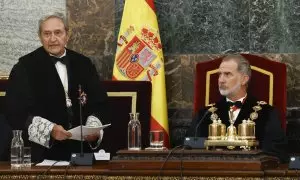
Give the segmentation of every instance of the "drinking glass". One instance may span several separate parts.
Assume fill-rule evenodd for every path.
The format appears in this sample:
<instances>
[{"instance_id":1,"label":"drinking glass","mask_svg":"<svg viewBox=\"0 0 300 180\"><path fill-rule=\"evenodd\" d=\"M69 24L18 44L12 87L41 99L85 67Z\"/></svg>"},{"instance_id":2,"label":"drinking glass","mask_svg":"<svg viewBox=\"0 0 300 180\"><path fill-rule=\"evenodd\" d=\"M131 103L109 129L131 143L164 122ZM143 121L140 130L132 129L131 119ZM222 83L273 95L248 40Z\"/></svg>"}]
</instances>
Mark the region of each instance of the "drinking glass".
<instances>
[{"instance_id":1,"label":"drinking glass","mask_svg":"<svg viewBox=\"0 0 300 180\"><path fill-rule=\"evenodd\" d=\"M164 139L164 135L163 131L159 130L152 130L154 131L150 131L150 147L152 148L163 149Z\"/></svg>"},{"instance_id":2,"label":"drinking glass","mask_svg":"<svg viewBox=\"0 0 300 180\"><path fill-rule=\"evenodd\" d=\"M24 147L24 153L23 166L24 168L28 168L31 167L31 148L29 147Z\"/></svg>"}]
</instances>

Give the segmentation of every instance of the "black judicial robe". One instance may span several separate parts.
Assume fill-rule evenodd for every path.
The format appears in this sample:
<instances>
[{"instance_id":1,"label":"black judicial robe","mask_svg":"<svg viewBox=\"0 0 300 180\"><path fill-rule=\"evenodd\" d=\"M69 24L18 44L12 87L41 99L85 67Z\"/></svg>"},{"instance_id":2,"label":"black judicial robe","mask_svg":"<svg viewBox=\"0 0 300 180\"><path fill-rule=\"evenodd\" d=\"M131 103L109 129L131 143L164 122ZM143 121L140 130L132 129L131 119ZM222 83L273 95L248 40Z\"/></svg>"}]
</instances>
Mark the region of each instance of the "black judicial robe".
<instances>
[{"instance_id":1,"label":"black judicial robe","mask_svg":"<svg viewBox=\"0 0 300 180\"><path fill-rule=\"evenodd\" d=\"M280 159L283 163L288 161L287 148L287 138L284 131L281 126L281 120L280 122L278 111L273 107L267 104L261 105L262 109L259 111L257 111L259 117L255 120L256 126L256 138L259 142L259 149L268 154L276 156ZM242 120L250 118L250 114L254 111L252 107L257 105L258 100L253 97L248 95L244 103L243 104L234 124L236 129L241 122L242 124ZM217 102L215 106L217 109L216 113L218 116L226 126L227 128L230 124L229 119L228 106L225 97L221 101ZM203 120L198 129L196 136L201 137L208 137L208 127L212 122L210 118L211 114L210 112ZM193 120L190 127L187 132L186 136L195 136L196 129L195 128L209 107L200 110Z\"/></svg>"},{"instance_id":2,"label":"black judicial robe","mask_svg":"<svg viewBox=\"0 0 300 180\"><path fill-rule=\"evenodd\" d=\"M65 92L54 63L48 53L41 47L34 51L20 58L18 62L13 68L10 74L6 96L6 118L13 129L19 129L24 130L25 138L28 138L28 126L31 124L32 116L40 116L54 123L61 125L68 131L71 122L73 128L80 125L79 107L78 96L78 88L80 84L82 89L87 95L87 104L82 108L82 118L84 125L88 116L91 115L98 117L103 124L109 123L107 103L107 94L101 86L100 81L95 68L90 59L80 54L66 48L67 69L68 75L69 96L72 102L73 118L69 119L66 104ZM32 161L39 161L46 159L69 160L71 152L80 152L80 142L72 140L59 141L55 141L51 138L50 144L53 146L49 149L35 143L31 142L32 150ZM85 151L91 151L85 142Z\"/></svg>"},{"instance_id":3,"label":"black judicial robe","mask_svg":"<svg viewBox=\"0 0 300 180\"><path fill-rule=\"evenodd\" d=\"M6 121L4 115L2 114L0 114L0 161L6 161L10 160L10 156L9 152L12 137L12 133L11 128Z\"/></svg>"}]
</instances>

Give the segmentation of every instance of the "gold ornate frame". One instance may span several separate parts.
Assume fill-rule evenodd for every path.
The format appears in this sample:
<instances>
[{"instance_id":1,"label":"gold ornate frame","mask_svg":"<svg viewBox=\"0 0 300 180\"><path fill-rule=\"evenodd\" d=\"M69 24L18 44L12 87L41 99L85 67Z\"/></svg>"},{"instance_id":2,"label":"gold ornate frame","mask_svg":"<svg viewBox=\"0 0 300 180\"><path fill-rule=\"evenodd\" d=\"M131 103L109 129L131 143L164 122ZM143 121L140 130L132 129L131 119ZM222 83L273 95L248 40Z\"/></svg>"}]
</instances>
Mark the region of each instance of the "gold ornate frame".
<instances>
[{"instance_id":1,"label":"gold ornate frame","mask_svg":"<svg viewBox=\"0 0 300 180\"><path fill-rule=\"evenodd\" d=\"M131 111L132 113L136 113L137 96L137 92L107 92L107 95L110 97L131 97L132 99L131 107Z\"/></svg>"}]
</instances>

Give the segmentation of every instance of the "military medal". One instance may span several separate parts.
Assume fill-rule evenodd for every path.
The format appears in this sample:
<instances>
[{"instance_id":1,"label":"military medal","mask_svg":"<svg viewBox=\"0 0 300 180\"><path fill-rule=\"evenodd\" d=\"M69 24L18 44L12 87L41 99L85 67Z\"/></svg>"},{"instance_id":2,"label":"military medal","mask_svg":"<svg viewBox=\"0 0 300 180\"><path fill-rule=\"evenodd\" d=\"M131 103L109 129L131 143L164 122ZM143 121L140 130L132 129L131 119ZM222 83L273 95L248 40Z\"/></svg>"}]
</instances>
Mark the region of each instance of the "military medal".
<instances>
[{"instance_id":1,"label":"military medal","mask_svg":"<svg viewBox=\"0 0 300 180\"><path fill-rule=\"evenodd\" d=\"M254 111L254 113L253 111L250 115L250 119L253 121L258 118L258 114L257 111L259 111L263 108L259 105L264 105L264 102L263 104L264 101L258 101L258 103L257 101L258 105L252 107Z\"/></svg>"},{"instance_id":2,"label":"military medal","mask_svg":"<svg viewBox=\"0 0 300 180\"><path fill-rule=\"evenodd\" d=\"M68 108L72 106L72 102L70 98L69 97L67 92L65 92L66 98L66 105Z\"/></svg>"},{"instance_id":3,"label":"military medal","mask_svg":"<svg viewBox=\"0 0 300 180\"><path fill-rule=\"evenodd\" d=\"M66 104L68 108L72 106L72 103L70 98L66 98Z\"/></svg>"},{"instance_id":4,"label":"military medal","mask_svg":"<svg viewBox=\"0 0 300 180\"><path fill-rule=\"evenodd\" d=\"M254 105L253 109L255 112L261 110L263 108L259 105L255 106Z\"/></svg>"},{"instance_id":5,"label":"military medal","mask_svg":"<svg viewBox=\"0 0 300 180\"><path fill-rule=\"evenodd\" d=\"M252 121L258 118L258 114L255 110L255 112L253 112L250 114L250 118Z\"/></svg>"},{"instance_id":6,"label":"military medal","mask_svg":"<svg viewBox=\"0 0 300 180\"><path fill-rule=\"evenodd\" d=\"M218 119L218 115L214 112L218 110L216 109L218 108L214 107L214 104L210 106L213 106L209 108L208 111L210 111L212 113L210 117L211 120L213 121Z\"/></svg>"},{"instance_id":7,"label":"military medal","mask_svg":"<svg viewBox=\"0 0 300 180\"><path fill-rule=\"evenodd\" d=\"M218 115L214 113L213 113L210 118L212 121L217 120L218 119Z\"/></svg>"}]
</instances>

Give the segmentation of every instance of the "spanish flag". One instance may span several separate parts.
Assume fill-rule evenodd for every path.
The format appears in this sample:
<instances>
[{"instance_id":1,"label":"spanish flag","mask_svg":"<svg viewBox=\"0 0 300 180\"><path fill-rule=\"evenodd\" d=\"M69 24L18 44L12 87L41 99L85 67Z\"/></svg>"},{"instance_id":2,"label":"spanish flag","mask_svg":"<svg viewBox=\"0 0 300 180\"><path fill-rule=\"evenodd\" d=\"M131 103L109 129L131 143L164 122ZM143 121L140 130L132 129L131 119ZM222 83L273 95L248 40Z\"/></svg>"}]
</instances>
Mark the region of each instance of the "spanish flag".
<instances>
[{"instance_id":1,"label":"spanish flag","mask_svg":"<svg viewBox=\"0 0 300 180\"><path fill-rule=\"evenodd\" d=\"M164 145L169 148L169 134L167 110L164 62L162 47L154 4L153 0L125 0L125 2L121 24L117 43L117 47L113 72L113 80L128 80L151 81L152 85L151 116L151 124L150 126L151 130L163 130L165 134L164 139Z\"/></svg>"}]
</instances>

